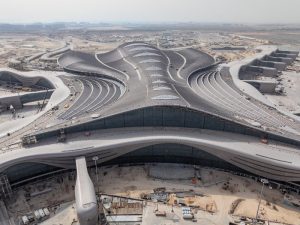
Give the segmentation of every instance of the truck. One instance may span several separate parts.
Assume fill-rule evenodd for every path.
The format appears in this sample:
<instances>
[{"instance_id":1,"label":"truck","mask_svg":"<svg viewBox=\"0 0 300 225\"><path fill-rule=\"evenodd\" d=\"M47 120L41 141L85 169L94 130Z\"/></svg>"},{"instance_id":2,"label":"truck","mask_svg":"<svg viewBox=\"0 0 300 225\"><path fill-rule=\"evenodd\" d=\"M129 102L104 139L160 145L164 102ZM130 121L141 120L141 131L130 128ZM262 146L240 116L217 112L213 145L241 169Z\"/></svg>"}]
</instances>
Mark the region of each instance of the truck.
<instances>
[{"instance_id":1,"label":"truck","mask_svg":"<svg viewBox=\"0 0 300 225\"><path fill-rule=\"evenodd\" d=\"M37 210L35 211L34 212L35 217L38 221L41 217L40 214L38 210Z\"/></svg>"},{"instance_id":2,"label":"truck","mask_svg":"<svg viewBox=\"0 0 300 225\"><path fill-rule=\"evenodd\" d=\"M49 216L50 214L49 210L47 209L49 208L45 208L43 209L45 216Z\"/></svg>"},{"instance_id":3,"label":"truck","mask_svg":"<svg viewBox=\"0 0 300 225\"><path fill-rule=\"evenodd\" d=\"M43 209L39 209L38 211L40 215L41 218L45 217L45 213L44 213Z\"/></svg>"},{"instance_id":4,"label":"truck","mask_svg":"<svg viewBox=\"0 0 300 225\"><path fill-rule=\"evenodd\" d=\"M28 220L27 216L23 216L22 219L23 224L25 225L29 224L29 220Z\"/></svg>"}]
</instances>

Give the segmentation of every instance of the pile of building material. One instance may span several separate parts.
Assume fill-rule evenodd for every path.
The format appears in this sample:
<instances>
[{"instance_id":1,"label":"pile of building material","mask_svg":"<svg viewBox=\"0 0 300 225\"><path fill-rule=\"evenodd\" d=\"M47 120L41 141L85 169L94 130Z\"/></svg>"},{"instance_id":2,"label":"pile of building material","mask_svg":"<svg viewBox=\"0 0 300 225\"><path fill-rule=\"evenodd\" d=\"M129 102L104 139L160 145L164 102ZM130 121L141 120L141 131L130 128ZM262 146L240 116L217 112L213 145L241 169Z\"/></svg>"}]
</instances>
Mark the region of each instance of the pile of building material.
<instances>
[{"instance_id":1,"label":"pile of building material","mask_svg":"<svg viewBox=\"0 0 300 225\"><path fill-rule=\"evenodd\" d=\"M22 216L22 222L24 225L28 225L32 223L37 222L39 223L47 219L50 215L50 210L49 212L48 208L42 208L44 209L39 209L34 211L32 215L32 213L30 213L26 215Z\"/></svg>"},{"instance_id":2,"label":"pile of building material","mask_svg":"<svg viewBox=\"0 0 300 225\"><path fill-rule=\"evenodd\" d=\"M300 206L300 199L292 195L286 194L284 196L283 203L287 205L299 208Z\"/></svg>"},{"instance_id":3,"label":"pile of building material","mask_svg":"<svg viewBox=\"0 0 300 225\"><path fill-rule=\"evenodd\" d=\"M182 207L182 212L184 220L185 219L193 219L194 217L194 215L190 207Z\"/></svg>"},{"instance_id":4,"label":"pile of building material","mask_svg":"<svg viewBox=\"0 0 300 225\"><path fill-rule=\"evenodd\" d=\"M143 208L143 201L136 199L117 196L111 195L101 195L100 199L102 204L104 213L106 220L109 224L116 224L114 223L123 224L127 224L131 222L142 222Z\"/></svg>"},{"instance_id":5,"label":"pile of building material","mask_svg":"<svg viewBox=\"0 0 300 225\"><path fill-rule=\"evenodd\" d=\"M232 214L236 211L235 210L242 201L244 201L244 199L239 199L241 198L237 199L233 202L232 203L229 211L228 214Z\"/></svg>"}]
</instances>

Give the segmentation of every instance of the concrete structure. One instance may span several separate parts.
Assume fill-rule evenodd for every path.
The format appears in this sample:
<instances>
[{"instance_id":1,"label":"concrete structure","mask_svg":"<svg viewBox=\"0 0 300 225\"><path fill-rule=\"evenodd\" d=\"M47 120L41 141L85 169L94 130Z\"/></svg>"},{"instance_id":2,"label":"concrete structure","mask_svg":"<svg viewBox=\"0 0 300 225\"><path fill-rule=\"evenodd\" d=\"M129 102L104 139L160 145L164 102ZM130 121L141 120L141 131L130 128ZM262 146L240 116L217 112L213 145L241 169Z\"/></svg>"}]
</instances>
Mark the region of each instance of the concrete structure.
<instances>
[{"instance_id":1,"label":"concrete structure","mask_svg":"<svg viewBox=\"0 0 300 225\"><path fill-rule=\"evenodd\" d=\"M49 99L54 91L55 90L46 90L44 91L40 91L27 93L15 94L9 96L1 97L0 98L0 108L6 109L10 107L11 104L15 109L19 109L23 107L23 105L27 103L32 102Z\"/></svg>"},{"instance_id":2,"label":"concrete structure","mask_svg":"<svg viewBox=\"0 0 300 225\"><path fill-rule=\"evenodd\" d=\"M282 71L286 69L287 64L283 62L266 61L264 61L266 60L255 60L254 63L254 65L266 67L269 67L274 68L280 71Z\"/></svg>"},{"instance_id":3,"label":"concrete structure","mask_svg":"<svg viewBox=\"0 0 300 225\"><path fill-rule=\"evenodd\" d=\"M275 93L275 90L277 85L277 81L275 80L267 80L269 81L263 80L243 80L246 82L250 84L260 91L262 93Z\"/></svg>"},{"instance_id":4,"label":"concrete structure","mask_svg":"<svg viewBox=\"0 0 300 225\"><path fill-rule=\"evenodd\" d=\"M299 150L294 146L287 146L279 142L270 141L269 145L260 142L260 138L242 134L234 134L229 132L209 130L205 129L170 127L134 127L130 128L107 129L97 133L94 132L90 137L86 137L84 132L68 136L68 142L64 143L58 143L55 141L46 145L38 145L34 147L15 150L2 155L0 160L1 166L1 171L7 174L11 181L16 181L13 179L22 179L22 176L28 175L32 175L43 169L35 164L40 163L61 168L74 168L74 160L82 155L86 156L88 165L93 167L94 163L92 159L95 155L99 157L98 163L104 163L110 161L114 163L130 162L134 163L149 162L183 162L206 166L211 166L238 171L249 172L275 180L290 181L300 181L300 157ZM84 137L84 140L77 138Z\"/></svg>"},{"instance_id":5,"label":"concrete structure","mask_svg":"<svg viewBox=\"0 0 300 225\"><path fill-rule=\"evenodd\" d=\"M26 85L34 90L42 90L50 88L54 90L53 93L50 89L48 92L49 94L52 92L50 99L49 98L48 103L44 109L38 113L27 117L21 120L9 120L0 124L0 138L5 137L8 133L12 133L18 130L23 129L27 126L31 124L38 118L45 114L49 110L66 99L70 95L70 90L63 82L59 77L62 73L39 71L22 72L7 68L3 69L0 68L0 74L14 74L14 76L21 79L16 79L17 86L22 87L22 79L26 79ZM29 100L30 101L34 99L30 97L36 97L36 95L34 92L32 96L29 91L29 99L26 93L23 100L25 101ZM1 83L5 85L7 84L7 80L10 81L9 76L6 76L8 79L0 81ZM12 96L16 94L7 93L7 96ZM10 88L15 88L14 83L8 85L13 87ZM42 94L43 98L46 96ZM41 84L43 85L35 85L37 84ZM46 84L45 87L43 84Z\"/></svg>"},{"instance_id":6,"label":"concrete structure","mask_svg":"<svg viewBox=\"0 0 300 225\"><path fill-rule=\"evenodd\" d=\"M285 63L288 65L290 65L294 60L293 58L281 57L274 57L269 55L265 57L264 58L265 61L282 62Z\"/></svg>"},{"instance_id":7,"label":"concrete structure","mask_svg":"<svg viewBox=\"0 0 300 225\"><path fill-rule=\"evenodd\" d=\"M33 60L35 58L39 58L37 57L41 56L40 60L44 62L55 62L57 61L57 57L55 57L66 52L70 50L71 48L70 44L66 43L65 46L51 51L45 54L40 55L36 55L36 57L30 58L29 61Z\"/></svg>"},{"instance_id":8,"label":"concrete structure","mask_svg":"<svg viewBox=\"0 0 300 225\"><path fill-rule=\"evenodd\" d=\"M11 94L0 98L0 108L5 109L12 105L16 109L22 108L25 103L42 100L50 98L55 88L53 84L48 80L44 78L39 76L34 77L30 77L23 76L19 74L8 71L0 71L0 81L1 85L7 86L9 88L13 90L16 86L20 89L25 88L29 89L33 89L37 90L33 92Z\"/></svg>"},{"instance_id":9,"label":"concrete structure","mask_svg":"<svg viewBox=\"0 0 300 225\"><path fill-rule=\"evenodd\" d=\"M285 51L281 51L277 50L271 54L271 56L278 57L288 58L292 58L294 60L296 59L299 53L295 52Z\"/></svg>"},{"instance_id":10,"label":"concrete structure","mask_svg":"<svg viewBox=\"0 0 300 225\"><path fill-rule=\"evenodd\" d=\"M282 51L276 50L270 51L266 54L261 54L261 57L252 60L248 63L240 67L238 74L239 79L250 84L262 93L274 93L277 85L277 80L262 80L258 77L266 77L270 78L270 77L274 78L278 75L278 71L286 70L287 65L290 65L295 59L298 54L297 52ZM257 96L259 95L254 95Z\"/></svg>"},{"instance_id":11,"label":"concrete structure","mask_svg":"<svg viewBox=\"0 0 300 225\"><path fill-rule=\"evenodd\" d=\"M278 70L275 68L266 67L250 65L242 68L240 72L241 72L240 74L244 76L240 76L240 79L244 79L246 74L250 73L258 75L258 74L263 76L272 77L276 77L278 73ZM241 73L244 71L245 71L245 73Z\"/></svg>"},{"instance_id":12,"label":"concrete structure","mask_svg":"<svg viewBox=\"0 0 300 225\"><path fill-rule=\"evenodd\" d=\"M87 168L85 157L78 157L80 158L76 158L76 164L77 176L75 190L76 208L79 221L80 225L93 225L97 224L98 218L98 208L95 191L94 186L90 178L88 173Z\"/></svg>"},{"instance_id":13,"label":"concrete structure","mask_svg":"<svg viewBox=\"0 0 300 225\"><path fill-rule=\"evenodd\" d=\"M14 86L21 86L34 88L39 89L53 89L55 88L53 84L47 79L41 76L33 76L29 77L13 72L5 70L6 71L0 71L0 82L6 83L7 85Z\"/></svg>"},{"instance_id":14,"label":"concrete structure","mask_svg":"<svg viewBox=\"0 0 300 225\"><path fill-rule=\"evenodd\" d=\"M4 111L8 110L10 107L11 106L15 107L14 108L14 109L18 109L22 108L23 105L19 96L19 95L15 94L17 95L2 97L0 99L0 110L1 112Z\"/></svg>"}]
</instances>

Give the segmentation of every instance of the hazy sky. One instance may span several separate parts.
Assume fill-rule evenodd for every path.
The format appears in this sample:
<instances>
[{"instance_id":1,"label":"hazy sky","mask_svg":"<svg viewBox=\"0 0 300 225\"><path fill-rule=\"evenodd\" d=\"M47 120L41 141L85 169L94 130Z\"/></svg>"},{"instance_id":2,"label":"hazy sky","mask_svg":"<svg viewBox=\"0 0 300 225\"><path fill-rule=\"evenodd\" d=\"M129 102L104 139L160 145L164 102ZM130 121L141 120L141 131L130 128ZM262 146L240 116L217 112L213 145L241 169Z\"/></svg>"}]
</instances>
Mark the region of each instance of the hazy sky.
<instances>
[{"instance_id":1,"label":"hazy sky","mask_svg":"<svg viewBox=\"0 0 300 225\"><path fill-rule=\"evenodd\" d=\"M0 22L20 23L41 22L71 21L106 22L158 22L162 21L167 22L212 22L259 23L300 23L300 0L0 0Z\"/></svg>"}]
</instances>

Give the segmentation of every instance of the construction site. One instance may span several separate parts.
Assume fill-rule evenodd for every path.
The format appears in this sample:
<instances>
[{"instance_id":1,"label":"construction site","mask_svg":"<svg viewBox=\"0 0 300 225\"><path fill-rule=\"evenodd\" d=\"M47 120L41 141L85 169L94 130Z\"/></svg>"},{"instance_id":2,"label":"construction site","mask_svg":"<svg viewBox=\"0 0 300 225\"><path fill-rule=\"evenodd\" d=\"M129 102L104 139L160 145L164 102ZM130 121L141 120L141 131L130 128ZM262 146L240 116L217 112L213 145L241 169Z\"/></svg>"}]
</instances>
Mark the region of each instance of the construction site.
<instances>
[{"instance_id":1,"label":"construction site","mask_svg":"<svg viewBox=\"0 0 300 225\"><path fill-rule=\"evenodd\" d=\"M148 30L143 27L122 26L99 28L94 25L67 24L63 27L21 32L6 31L0 34L0 225L170 225L174 224L227 225L263 224L268 225L300 225L300 156L299 152L300 134L300 101L300 72L299 45L294 45L292 40L288 43L258 32L245 32L244 28L232 26L228 28L203 27L198 29L182 27L154 27Z\"/></svg>"},{"instance_id":2,"label":"construction site","mask_svg":"<svg viewBox=\"0 0 300 225\"><path fill-rule=\"evenodd\" d=\"M122 224L126 225L149 224L188 224L192 223L201 224L246 224L252 224L252 220L256 217L262 183L253 181L251 178L238 176L229 173L211 169L184 165L148 164L150 165L122 167L114 166L98 168L98 178L94 167L89 171L97 193L99 224ZM63 224L79 224L76 212L74 198L75 176L74 172L67 172L57 176L31 183L20 188L16 188L11 194L10 200L6 201L8 215L15 220L15 225L27 221L24 217L29 220L24 224L33 224L37 222L44 225ZM292 196L282 191L273 190L271 186L266 186L263 195L262 201L258 211L258 218L259 224L298 224L300 220L298 210L300 203L296 196ZM163 175L158 171L164 171Z\"/></svg>"}]
</instances>

